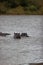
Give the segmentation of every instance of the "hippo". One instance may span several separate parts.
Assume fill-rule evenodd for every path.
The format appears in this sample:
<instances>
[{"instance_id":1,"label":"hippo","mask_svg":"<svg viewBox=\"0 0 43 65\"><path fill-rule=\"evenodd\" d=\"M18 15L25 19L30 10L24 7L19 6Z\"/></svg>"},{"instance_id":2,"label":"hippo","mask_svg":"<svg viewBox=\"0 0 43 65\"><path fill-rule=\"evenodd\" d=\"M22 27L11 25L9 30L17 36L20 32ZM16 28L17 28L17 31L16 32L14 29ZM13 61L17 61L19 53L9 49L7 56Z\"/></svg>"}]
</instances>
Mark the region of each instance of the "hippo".
<instances>
[{"instance_id":1,"label":"hippo","mask_svg":"<svg viewBox=\"0 0 43 65\"><path fill-rule=\"evenodd\" d=\"M0 32L0 36L2 36L11 35L8 33L4 33Z\"/></svg>"},{"instance_id":2,"label":"hippo","mask_svg":"<svg viewBox=\"0 0 43 65\"><path fill-rule=\"evenodd\" d=\"M20 33L14 33L14 38L17 39L21 39L21 37Z\"/></svg>"},{"instance_id":3,"label":"hippo","mask_svg":"<svg viewBox=\"0 0 43 65\"><path fill-rule=\"evenodd\" d=\"M21 33L21 36L24 37L30 37L26 34L28 33Z\"/></svg>"}]
</instances>

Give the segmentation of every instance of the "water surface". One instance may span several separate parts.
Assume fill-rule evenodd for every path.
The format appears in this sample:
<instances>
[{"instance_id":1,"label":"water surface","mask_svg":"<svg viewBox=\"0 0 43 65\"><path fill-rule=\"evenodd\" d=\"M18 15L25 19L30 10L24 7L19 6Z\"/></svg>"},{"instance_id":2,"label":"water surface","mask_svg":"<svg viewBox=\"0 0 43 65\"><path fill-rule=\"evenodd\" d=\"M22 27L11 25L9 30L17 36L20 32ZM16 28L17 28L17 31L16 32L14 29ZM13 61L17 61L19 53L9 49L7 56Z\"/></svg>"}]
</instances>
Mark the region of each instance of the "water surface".
<instances>
[{"instance_id":1,"label":"water surface","mask_svg":"<svg viewBox=\"0 0 43 65\"><path fill-rule=\"evenodd\" d=\"M36 16L32 15L34 16L0 16L0 32L7 32L12 34L10 35L5 37L1 37L0 35L0 65L13 65L18 64L27 65L29 63L36 63L43 62L43 16ZM27 32L27 34L31 37L27 38L22 38L19 40L20 39L15 39L13 38L13 34L14 32L18 32L22 33L23 32Z\"/></svg>"}]
</instances>

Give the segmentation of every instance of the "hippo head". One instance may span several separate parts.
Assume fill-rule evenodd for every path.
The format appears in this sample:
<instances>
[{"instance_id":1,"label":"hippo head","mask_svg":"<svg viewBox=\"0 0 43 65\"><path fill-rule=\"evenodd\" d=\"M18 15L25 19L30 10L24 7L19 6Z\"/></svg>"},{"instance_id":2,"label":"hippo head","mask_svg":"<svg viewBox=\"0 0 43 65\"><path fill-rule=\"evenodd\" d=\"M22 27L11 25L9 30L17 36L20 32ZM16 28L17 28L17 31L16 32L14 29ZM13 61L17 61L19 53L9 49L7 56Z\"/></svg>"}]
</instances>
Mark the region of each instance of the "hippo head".
<instances>
[{"instance_id":1,"label":"hippo head","mask_svg":"<svg viewBox=\"0 0 43 65\"><path fill-rule=\"evenodd\" d=\"M30 37L26 34L28 33L21 33L21 36L24 37Z\"/></svg>"},{"instance_id":2,"label":"hippo head","mask_svg":"<svg viewBox=\"0 0 43 65\"><path fill-rule=\"evenodd\" d=\"M14 31L14 38L21 39L21 37L20 33L15 33Z\"/></svg>"}]
</instances>

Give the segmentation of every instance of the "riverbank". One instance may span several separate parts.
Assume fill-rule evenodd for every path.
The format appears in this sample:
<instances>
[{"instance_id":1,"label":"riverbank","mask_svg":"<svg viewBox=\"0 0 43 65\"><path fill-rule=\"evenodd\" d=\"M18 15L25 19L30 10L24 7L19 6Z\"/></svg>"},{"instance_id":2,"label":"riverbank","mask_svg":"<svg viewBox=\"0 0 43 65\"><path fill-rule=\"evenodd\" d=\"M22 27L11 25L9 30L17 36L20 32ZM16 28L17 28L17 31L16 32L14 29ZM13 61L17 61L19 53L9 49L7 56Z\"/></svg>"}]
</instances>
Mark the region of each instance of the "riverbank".
<instances>
[{"instance_id":1,"label":"riverbank","mask_svg":"<svg viewBox=\"0 0 43 65\"><path fill-rule=\"evenodd\" d=\"M25 10L23 7L19 6L16 8L8 8L5 10L0 11L0 15L43 15L43 9L41 7L39 10L33 11L29 10Z\"/></svg>"},{"instance_id":2,"label":"riverbank","mask_svg":"<svg viewBox=\"0 0 43 65\"><path fill-rule=\"evenodd\" d=\"M43 1L41 0L37 0L39 1L35 0L36 1L32 0L19 0L21 1L18 0L14 1L10 0L12 1L8 0L1 0L0 3L0 15L43 15Z\"/></svg>"}]
</instances>

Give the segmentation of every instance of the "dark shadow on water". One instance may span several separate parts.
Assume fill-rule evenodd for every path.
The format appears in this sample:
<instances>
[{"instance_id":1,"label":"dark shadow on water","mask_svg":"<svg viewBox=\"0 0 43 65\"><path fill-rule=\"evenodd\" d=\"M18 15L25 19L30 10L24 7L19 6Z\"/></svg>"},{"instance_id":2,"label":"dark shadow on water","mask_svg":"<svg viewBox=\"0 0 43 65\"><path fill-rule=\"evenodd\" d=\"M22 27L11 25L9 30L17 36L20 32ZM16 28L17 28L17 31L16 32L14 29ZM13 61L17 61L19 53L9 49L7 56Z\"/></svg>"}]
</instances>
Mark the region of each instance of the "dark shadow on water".
<instances>
[{"instance_id":1,"label":"dark shadow on water","mask_svg":"<svg viewBox=\"0 0 43 65\"><path fill-rule=\"evenodd\" d=\"M31 63L28 65L43 65L43 63Z\"/></svg>"},{"instance_id":2,"label":"dark shadow on water","mask_svg":"<svg viewBox=\"0 0 43 65\"><path fill-rule=\"evenodd\" d=\"M43 63L24 63L22 64L17 64L20 65L43 65Z\"/></svg>"}]
</instances>

